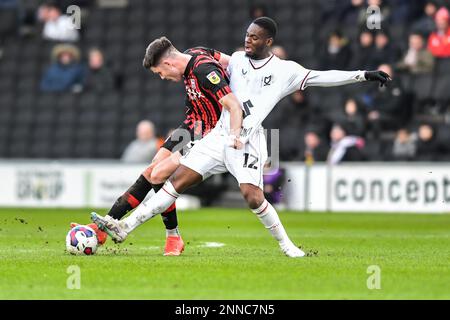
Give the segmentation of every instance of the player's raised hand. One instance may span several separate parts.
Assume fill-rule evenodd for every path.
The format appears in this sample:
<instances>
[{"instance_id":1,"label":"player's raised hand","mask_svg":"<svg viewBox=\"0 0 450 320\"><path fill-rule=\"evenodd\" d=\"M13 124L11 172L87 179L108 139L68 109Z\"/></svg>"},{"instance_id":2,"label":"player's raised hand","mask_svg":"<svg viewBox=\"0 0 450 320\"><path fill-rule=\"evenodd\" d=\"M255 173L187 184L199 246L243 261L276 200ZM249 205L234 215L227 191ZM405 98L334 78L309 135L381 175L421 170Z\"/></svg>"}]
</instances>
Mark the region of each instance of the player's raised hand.
<instances>
[{"instance_id":1,"label":"player's raised hand","mask_svg":"<svg viewBox=\"0 0 450 320\"><path fill-rule=\"evenodd\" d=\"M365 76L366 80L371 81L376 81L380 82L380 86L382 87L386 85L390 81L392 81L392 79L390 75L385 72L377 70L378 71L367 71L365 72Z\"/></svg>"}]
</instances>

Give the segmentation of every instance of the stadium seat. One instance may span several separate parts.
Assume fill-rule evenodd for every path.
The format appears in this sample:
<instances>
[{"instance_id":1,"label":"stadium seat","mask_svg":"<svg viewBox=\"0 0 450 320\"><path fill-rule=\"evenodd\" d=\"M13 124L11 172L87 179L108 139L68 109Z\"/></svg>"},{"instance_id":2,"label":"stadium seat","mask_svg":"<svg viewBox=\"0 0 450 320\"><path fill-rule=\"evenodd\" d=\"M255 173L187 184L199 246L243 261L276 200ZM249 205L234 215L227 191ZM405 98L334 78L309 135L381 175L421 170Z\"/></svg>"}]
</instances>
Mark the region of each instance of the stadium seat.
<instances>
[{"instance_id":1,"label":"stadium seat","mask_svg":"<svg viewBox=\"0 0 450 320\"><path fill-rule=\"evenodd\" d=\"M9 109L13 107L15 102L15 95L11 92L5 92L0 95L0 111L2 111L6 109Z\"/></svg>"},{"instance_id":2,"label":"stadium seat","mask_svg":"<svg viewBox=\"0 0 450 320\"><path fill-rule=\"evenodd\" d=\"M12 140L9 146L9 151L8 153L10 158L28 158L29 156L29 144L25 140L19 139L17 140Z\"/></svg>"},{"instance_id":3,"label":"stadium seat","mask_svg":"<svg viewBox=\"0 0 450 320\"><path fill-rule=\"evenodd\" d=\"M435 77L432 92L432 96L434 100L441 102L446 102L450 101L450 73L445 74L441 74L439 71L439 74Z\"/></svg>"},{"instance_id":4,"label":"stadium seat","mask_svg":"<svg viewBox=\"0 0 450 320\"><path fill-rule=\"evenodd\" d=\"M73 143L72 143L68 141L58 141L51 145L51 149L50 154L52 158L64 159L68 159L74 157L75 155L74 150Z\"/></svg>"},{"instance_id":5,"label":"stadium seat","mask_svg":"<svg viewBox=\"0 0 450 320\"><path fill-rule=\"evenodd\" d=\"M422 101L430 98L431 96L432 91L433 87L433 75L431 74L425 74L421 75L415 75L411 77L411 86L412 92L414 92L416 99Z\"/></svg>"}]
</instances>

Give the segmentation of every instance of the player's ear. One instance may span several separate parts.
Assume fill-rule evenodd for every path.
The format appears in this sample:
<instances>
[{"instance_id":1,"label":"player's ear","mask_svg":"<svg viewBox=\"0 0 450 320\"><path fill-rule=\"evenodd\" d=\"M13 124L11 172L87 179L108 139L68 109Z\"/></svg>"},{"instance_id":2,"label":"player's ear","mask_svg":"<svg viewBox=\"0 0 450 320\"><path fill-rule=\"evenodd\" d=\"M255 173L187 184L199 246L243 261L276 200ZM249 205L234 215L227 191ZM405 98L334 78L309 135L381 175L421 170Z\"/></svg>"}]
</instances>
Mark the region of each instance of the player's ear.
<instances>
[{"instance_id":1,"label":"player's ear","mask_svg":"<svg viewBox=\"0 0 450 320\"><path fill-rule=\"evenodd\" d=\"M274 41L273 38L268 38L266 41L267 46L271 47L272 46Z\"/></svg>"}]
</instances>

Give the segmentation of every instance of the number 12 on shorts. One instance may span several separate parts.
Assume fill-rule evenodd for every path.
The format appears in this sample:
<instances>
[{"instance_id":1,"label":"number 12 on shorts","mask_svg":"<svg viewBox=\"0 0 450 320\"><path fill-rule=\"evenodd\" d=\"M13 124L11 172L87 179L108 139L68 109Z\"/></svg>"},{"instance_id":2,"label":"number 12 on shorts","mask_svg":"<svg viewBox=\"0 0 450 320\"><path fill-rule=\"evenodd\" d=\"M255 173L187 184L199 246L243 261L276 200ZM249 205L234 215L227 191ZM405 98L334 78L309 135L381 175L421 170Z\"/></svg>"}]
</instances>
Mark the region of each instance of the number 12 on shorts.
<instances>
[{"instance_id":1,"label":"number 12 on shorts","mask_svg":"<svg viewBox=\"0 0 450 320\"><path fill-rule=\"evenodd\" d=\"M248 153L244 153L244 163L243 167L246 168L253 169L257 170L258 168L258 167L254 165L257 163L259 159L255 156Z\"/></svg>"}]
</instances>

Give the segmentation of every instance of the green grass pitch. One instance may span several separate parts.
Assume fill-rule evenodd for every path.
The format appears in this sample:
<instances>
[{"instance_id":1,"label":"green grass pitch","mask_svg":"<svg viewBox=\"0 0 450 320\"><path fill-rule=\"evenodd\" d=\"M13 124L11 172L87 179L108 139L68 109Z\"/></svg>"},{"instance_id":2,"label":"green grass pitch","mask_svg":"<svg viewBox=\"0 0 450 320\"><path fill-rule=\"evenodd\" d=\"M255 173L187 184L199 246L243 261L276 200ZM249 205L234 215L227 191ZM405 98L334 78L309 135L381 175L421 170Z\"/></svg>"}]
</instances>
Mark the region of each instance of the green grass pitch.
<instances>
[{"instance_id":1,"label":"green grass pitch","mask_svg":"<svg viewBox=\"0 0 450 320\"><path fill-rule=\"evenodd\" d=\"M0 209L0 299L244 299L450 299L450 215L322 214L312 213L282 212L280 216L291 238L311 256L299 259L291 259L284 256L275 241L249 210L219 209L212 208L179 213L179 221L182 234L187 246L181 257L162 257L165 233L161 219L157 217L136 230L123 245L116 246L110 240L93 256L71 256L65 252L65 237L71 221L87 223L90 210L47 209ZM79 266L81 289L67 289L68 266ZM380 268L380 289L368 289L367 281L371 275L367 268L374 265ZM223 247L206 247L205 242L224 243Z\"/></svg>"}]
</instances>

